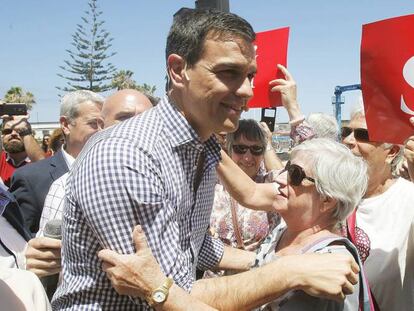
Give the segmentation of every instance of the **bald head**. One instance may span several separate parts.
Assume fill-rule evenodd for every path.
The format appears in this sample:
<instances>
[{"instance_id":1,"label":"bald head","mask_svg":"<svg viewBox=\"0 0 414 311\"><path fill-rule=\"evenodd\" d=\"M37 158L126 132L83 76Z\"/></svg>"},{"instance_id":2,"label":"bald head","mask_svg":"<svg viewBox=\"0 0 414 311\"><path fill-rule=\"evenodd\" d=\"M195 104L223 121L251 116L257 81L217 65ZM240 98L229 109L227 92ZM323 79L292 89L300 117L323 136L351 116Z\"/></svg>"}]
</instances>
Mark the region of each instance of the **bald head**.
<instances>
[{"instance_id":1,"label":"bald head","mask_svg":"<svg viewBox=\"0 0 414 311\"><path fill-rule=\"evenodd\" d=\"M107 98L104 103L102 111L102 115L104 119L104 126L105 128L117 123L121 122L125 120L141 113L153 107L151 101L142 93L136 90L130 89L124 89L117 92Z\"/></svg>"}]
</instances>

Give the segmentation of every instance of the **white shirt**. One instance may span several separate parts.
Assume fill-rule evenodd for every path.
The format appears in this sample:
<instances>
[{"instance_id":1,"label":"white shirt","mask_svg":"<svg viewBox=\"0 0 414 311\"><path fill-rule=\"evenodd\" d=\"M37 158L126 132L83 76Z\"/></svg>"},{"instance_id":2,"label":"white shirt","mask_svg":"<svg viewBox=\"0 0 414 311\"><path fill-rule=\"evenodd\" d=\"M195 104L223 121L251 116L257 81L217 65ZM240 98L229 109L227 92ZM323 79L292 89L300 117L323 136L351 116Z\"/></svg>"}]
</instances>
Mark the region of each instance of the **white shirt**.
<instances>
[{"instance_id":1,"label":"white shirt","mask_svg":"<svg viewBox=\"0 0 414 311\"><path fill-rule=\"evenodd\" d=\"M356 239L362 260L366 258L365 264L366 272L370 285L381 311L406 311L414 309L414 184L400 177L387 191L377 196L363 200L358 208L356 216Z\"/></svg>"},{"instance_id":2,"label":"white shirt","mask_svg":"<svg viewBox=\"0 0 414 311\"><path fill-rule=\"evenodd\" d=\"M39 230L35 236L40 237L44 235L44 229L46 224L49 220L58 219L62 219L63 208L65 195L65 189L66 181L68 176L68 172L59 178L52 183L47 194L41 216L39 226ZM69 171L76 159L69 154L62 147L62 153L65 160L68 165Z\"/></svg>"},{"instance_id":3,"label":"white shirt","mask_svg":"<svg viewBox=\"0 0 414 311\"><path fill-rule=\"evenodd\" d=\"M18 267L16 266L16 262L14 257L0 244L0 268L25 268L25 258L24 254L27 243L24 239L10 224L3 216L0 216L0 238L4 245L13 253L16 258Z\"/></svg>"},{"instance_id":4,"label":"white shirt","mask_svg":"<svg viewBox=\"0 0 414 311\"><path fill-rule=\"evenodd\" d=\"M65 151L65 150L62 146L62 153L68 167L70 169L75 161L75 158Z\"/></svg>"},{"instance_id":5,"label":"white shirt","mask_svg":"<svg viewBox=\"0 0 414 311\"><path fill-rule=\"evenodd\" d=\"M66 181L69 173L66 173L52 183L47 195L45 201L40 220L39 226L39 230L35 236L40 237L44 235L44 231L46 224L49 220L58 219L62 219L63 207L64 206L65 190Z\"/></svg>"}]
</instances>

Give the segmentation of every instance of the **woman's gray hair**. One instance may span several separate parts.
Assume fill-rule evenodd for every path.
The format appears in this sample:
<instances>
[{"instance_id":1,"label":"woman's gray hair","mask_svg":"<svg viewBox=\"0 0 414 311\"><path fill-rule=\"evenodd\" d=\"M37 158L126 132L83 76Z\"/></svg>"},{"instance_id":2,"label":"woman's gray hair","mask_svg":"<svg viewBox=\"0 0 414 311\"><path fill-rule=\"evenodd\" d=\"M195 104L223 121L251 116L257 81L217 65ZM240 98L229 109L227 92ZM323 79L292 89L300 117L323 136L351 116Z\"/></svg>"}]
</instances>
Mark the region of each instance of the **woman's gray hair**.
<instances>
[{"instance_id":1,"label":"woman's gray hair","mask_svg":"<svg viewBox=\"0 0 414 311\"><path fill-rule=\"evenodd\" d=\"M60 116L66 116L70 121L78 117L79 111L79 105L87 101L91 101L98 105L98 106L102 107L104 101L104 97L98 94L88 90L78 90L76 91L70 92L64 95L61 100Z\"/></svg>"},{"instance_id":2,"label":"woman's gray hair","mask_svg":"<svg viewBox=\"0 0 414 311\"><path fill-rule=\"evenodd\" d=\"M328 138L337 141L339 136L339 129L336 120L333 116L323 113L312 113L308 116L307 120L310 125L313 129L315 133L317 138Z\"/></svg>"},{"instance_id":3,"label":"woman's gray hair","mask_svg":"<svg viewBox=\"0 0 414 311\"><path fill-rule=\"evenodd\" d=\"M385 149L389 149L393 147L395 145L399 147L399 151L397 154L393 159L390 164L391 168L391 172L393 177L398 177L399 173L399 169L401 166L404 160L403 153L404 155L404 147L401 145L389 143L384 142L381 146ZM365 118L365 113L363 101L362 96L361 96L356 104L351 111L351 120L355 118L361 117Z\"/></svg>"},{"instance_id":4,"label":"woman's gray hair","mask_svg":"<svg viewBox=\"0 0 414 311\"><path fill-rule=\"evenodd\" d=\"M293 149L290 157L293 158L299 153L309 161L312 175L315 180L315 185L318 193L325 197L335 199L337 203L332 215L334 219L338 222L345 220L359 203L367 188L368 180L367 166L364 160L360 157L354 156L350 150L345 146L330 139L322 138L315 138L304 142Z\"/></svg>"},{"instance_id":5,"label":"woman's gray hair","mask_svg":"<svg viewBox=\"0 0 414 311\"><path fill-rule=\"evenodd\" d=\"M262 146L266 149L267 143L266 136L259 123L252 119L243 119L239 121L239 127L235 132L227 134L226 140L227 146L227 150L231 153L234 142L242 136L251 141L259 141Z\"/></svg>"}]
</instances>

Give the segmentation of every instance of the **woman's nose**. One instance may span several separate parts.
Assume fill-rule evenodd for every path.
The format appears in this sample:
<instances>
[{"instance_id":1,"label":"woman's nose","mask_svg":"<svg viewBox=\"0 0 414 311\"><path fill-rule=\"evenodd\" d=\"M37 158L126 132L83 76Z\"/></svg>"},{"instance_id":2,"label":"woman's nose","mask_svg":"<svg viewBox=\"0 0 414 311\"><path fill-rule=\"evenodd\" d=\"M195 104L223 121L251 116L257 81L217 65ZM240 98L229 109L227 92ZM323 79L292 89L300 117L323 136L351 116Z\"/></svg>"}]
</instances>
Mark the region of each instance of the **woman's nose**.
<instances>
[{"instance_id":1,"label":"woman's nose","mask_svg":"<svg viewBox=\"0 0 414 311\"><path fill-rule=\"evenodd\" d=\"M282 170L277 177L276 180L277 183L282 186L286 186L287 184L287 172L286 170Z\"/></svg>"}]
</instances>

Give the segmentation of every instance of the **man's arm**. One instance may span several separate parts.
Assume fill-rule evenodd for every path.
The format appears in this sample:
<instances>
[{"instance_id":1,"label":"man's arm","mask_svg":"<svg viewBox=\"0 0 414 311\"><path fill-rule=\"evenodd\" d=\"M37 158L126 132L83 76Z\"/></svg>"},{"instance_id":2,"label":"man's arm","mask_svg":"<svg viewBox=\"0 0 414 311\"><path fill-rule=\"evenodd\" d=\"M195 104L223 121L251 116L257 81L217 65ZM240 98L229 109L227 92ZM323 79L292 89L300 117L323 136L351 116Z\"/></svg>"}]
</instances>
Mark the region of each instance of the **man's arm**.
<instances>
[{"instance_id":1,"label":"man's arm","mask_svg":"<svg viewBox=\"0 0 414 311\"><path fill-rule=\"evenodd\" d=\"M157 310L177 310L177 304L196 303L196 299L219 310L248 310L273 300L291 290L303 290L311 295L336 300L343 300L346 294L352 293L353 289L352 284L357 284L359 267L351 256L340 254L304 254L306 255L289 256L283 257L265 266L231 276L200 280L195 283L190 294L186 294L175 287L171 290L165 303L157 307ZM132 255L122 255L110 250L103 250L98 253L98 257L103 261L103 268L116 291L121 294L145 298L156 288L162 284L165 277L147 245L144 233L138 225L134 230L133 237L137 251Z\"/></svg>"},{"instance_id":2,"label":"man's arm","mask_svg":"<svg viewBox=\"0 0 414 311\"><path fill-rule=\"evenodd\" d=\"M242 205L251 209L269 211L275 211L272 207L273 205L278 191L276 185L272 183L257 184L240 169L225 152L221 151L221 155L222 159L217 166L216 170L221 181L224 185L226 189L233 198Z\"/></svg>"},{"instance_id":3,"label":"man's arm","mask_svg":"<svg viewBox=\"0 0 414 311\"><path fill-rule=\"evenodd\" d=\"M23 141L27 155L32 162L35 162L41 160L45 158L45 155L43 151L35 139L31 134L30 134L23 136Z\"/></svg>"},{"instance_id":4,"label":"man's arm","mask_svg":"<svg viewBox=\"0 0 414 311\"><path fill-rule=\"evenodd\" d=\"M292 290L302 290L311 295L340 301L344 299L345 295L353 292L353 284L357 284L359 268L351 256L327 254L323 255L317 254L307 254L301 255L280 257L276 261L252 270L234 275L216 278L198 280L194 285L190 295L220 310L249 310L274 300Z\"/></svg>"}]
</instances>

